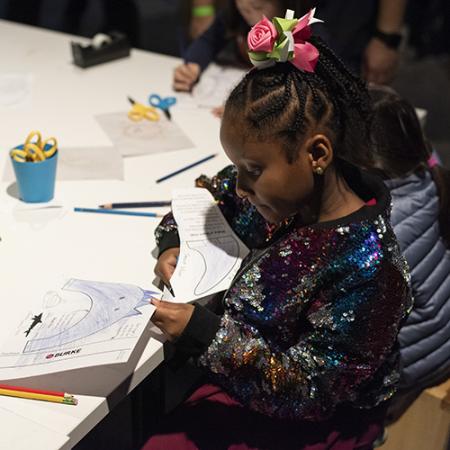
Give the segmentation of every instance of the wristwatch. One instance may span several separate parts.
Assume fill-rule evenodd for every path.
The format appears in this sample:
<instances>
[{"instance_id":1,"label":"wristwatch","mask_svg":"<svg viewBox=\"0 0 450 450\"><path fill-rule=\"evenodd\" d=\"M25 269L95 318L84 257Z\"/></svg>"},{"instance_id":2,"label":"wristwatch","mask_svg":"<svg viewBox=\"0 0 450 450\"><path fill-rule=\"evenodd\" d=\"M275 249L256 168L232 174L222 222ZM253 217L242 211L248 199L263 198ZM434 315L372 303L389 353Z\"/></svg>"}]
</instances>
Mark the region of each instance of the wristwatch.
<instances>
[{"instance_id":1,"label":"wristwatch","mask_svg":"<svg viewBox=\"0 0 450 450\"><path fill-rule=\"evenodd\" d=\"M401 43L402 39L402 34L398 33L386 33L376 29L373 34L373 37L375 37L380 40L388 47L392 49L397 50Z\"/></svg>"}]
</instances>

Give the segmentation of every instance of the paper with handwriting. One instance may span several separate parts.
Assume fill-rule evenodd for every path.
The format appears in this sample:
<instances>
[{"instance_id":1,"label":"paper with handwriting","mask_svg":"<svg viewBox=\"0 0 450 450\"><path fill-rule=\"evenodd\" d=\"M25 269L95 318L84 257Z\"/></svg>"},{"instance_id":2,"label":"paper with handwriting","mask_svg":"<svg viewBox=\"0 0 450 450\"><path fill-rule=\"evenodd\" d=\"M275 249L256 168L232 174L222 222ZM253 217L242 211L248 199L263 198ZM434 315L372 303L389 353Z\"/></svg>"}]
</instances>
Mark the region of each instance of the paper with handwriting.
<instances>
[{"instance_id":1,"label":"paper with handwriting","mask_svg":"<svg viewBox=\"0 0 450 450\"><path fill-rule=\"evenodd\" d=\"M170 281L175 295L175 301L191 301L227 289L240 267L242 261L249 251L231 228L222 214L213 197L205 188L189 188L187 189L177 189L173 190L172 209L177 224L180 241L180 253L175 271Z\"/></svg>"}]
</instances>

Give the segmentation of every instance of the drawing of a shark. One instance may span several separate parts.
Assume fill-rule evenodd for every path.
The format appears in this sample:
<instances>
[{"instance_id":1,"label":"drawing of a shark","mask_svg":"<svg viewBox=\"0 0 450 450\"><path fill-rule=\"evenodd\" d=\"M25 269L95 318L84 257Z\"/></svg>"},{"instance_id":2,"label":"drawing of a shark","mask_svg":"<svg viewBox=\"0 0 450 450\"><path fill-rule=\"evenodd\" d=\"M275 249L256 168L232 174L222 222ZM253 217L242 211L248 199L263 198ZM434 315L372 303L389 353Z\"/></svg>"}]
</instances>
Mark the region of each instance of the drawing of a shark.
<instances>
[{"instance_id":1,"label":"drawing of a shark","mask_svg":"<svg viewBox=\"0 0 450 450\"><path fill-rule=\"evenodd\" d=\"M62 293L66 291L75 292L88 298L90 306L83 317L76 322L69 325L63 321L60 327L42 328L38 338L29 340L25 346L25 352L33 352L65 345L74 341L85 338L108 327L124 318L141 314L137 308L149 305L149 300L155 292L143 290L137 286L119 283L112 283L70 279L63 288Z\"/></svg>"},{"instance_id":2,"label":"drawing of a shark","mask_svg":"<svg viewBox=\"0 0 450 450\"><path fill-rule=\"evenodd\" d=\"M25 332L25 336L28 336L31 331L37 324L42 323L42 317L43 313L38 314L40 315L34 315L32 318L32 322L30 326Z\"/></svg>"}]
</instances>

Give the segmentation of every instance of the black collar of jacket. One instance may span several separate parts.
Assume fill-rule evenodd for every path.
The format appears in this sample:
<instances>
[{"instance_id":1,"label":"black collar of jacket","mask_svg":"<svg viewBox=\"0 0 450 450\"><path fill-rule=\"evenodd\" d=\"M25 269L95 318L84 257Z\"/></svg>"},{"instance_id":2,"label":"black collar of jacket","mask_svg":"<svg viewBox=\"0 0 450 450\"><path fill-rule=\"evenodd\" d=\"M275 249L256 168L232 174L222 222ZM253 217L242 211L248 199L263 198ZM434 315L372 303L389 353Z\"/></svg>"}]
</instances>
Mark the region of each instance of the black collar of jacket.
<instances>
[{"instance_id":1,"label":"black collar of jacket","mask_svg":"<svg viewBox=\"0 0 450 450\"><path fill-rule=\"evenodd\" d=\"M389 190L383 181L379 176L366 172L347 162L340 160L339 165L339 170L351 189L365 202L375 199L377 204L370 206L365 206L351 214L341 218L330 221L316 223L311 227L318 228L327 228L344 225L357 222L364 220L375 220L380 214L389 219L390 213L391 198Z\"/></svg>"}]
</instances>

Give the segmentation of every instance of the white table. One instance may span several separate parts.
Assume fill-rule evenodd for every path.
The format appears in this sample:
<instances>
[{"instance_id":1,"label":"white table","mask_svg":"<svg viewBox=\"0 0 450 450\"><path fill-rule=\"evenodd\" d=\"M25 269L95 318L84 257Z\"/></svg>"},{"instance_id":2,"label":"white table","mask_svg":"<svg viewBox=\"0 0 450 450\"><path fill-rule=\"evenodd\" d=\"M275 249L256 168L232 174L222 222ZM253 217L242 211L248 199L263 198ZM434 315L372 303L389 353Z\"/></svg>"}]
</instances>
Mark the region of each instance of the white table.
<instances>
[{"instance_id":1,"label":"white table","mask_svg":"<svg viewBox=\"0 0 450 450\"><path fill-rule=\"evenodd\" d=\"M144 100L152 90L166 96L171 94L171 74L179 60L134 49L130 57L87 69L78 68L72 64L68 35L0 21L0 56L4 73L30 73L33 78L31 109L0 111L0 175L8 161L8 150L22 141L31 129L41 130L45 136L56 135L60 144L73 147L107 146L112 144L94 119L94 115L128 109L127 95ZM0 296L3 308L0 317L0 343L9 333L25 309L36 284L50 282L61 276L132 283L145 288L152 288L154 259L151 252L154 247L153 231L159 219L74 213L70 210L54 210L12 213L18 201L9 195L8 183L0 182L0 238L0 262L2 269ZM220 149L218 120L207 109L188 109L180 106L172 109L173 118L191 139L196 147L174 152L125 159L125 181L57 181L56 197L69 204L90 207L113 201L132 201L170 198L172 187L192 186L193 179L200 173L213 174L228 163ZM149 333L141 351L127 365L98 367L73 378L74 384L89 385L93 395L79 395L79 405L75 407L49 403L0 397L0 406L49 427L71 439L64 447L55 444L55 448L71 448L109 413L106 399L131 374L128 393L143 380L163 359L162 344ZM157 178L180 167L216 151L221 153L215 159L160 184L154 183ZM16 427L13 418L9 424L2 423L2 427ZM49 383L57 378L49 376ZM0 432L0 448L3 448Z\"/></svg>"}]
</instances>

